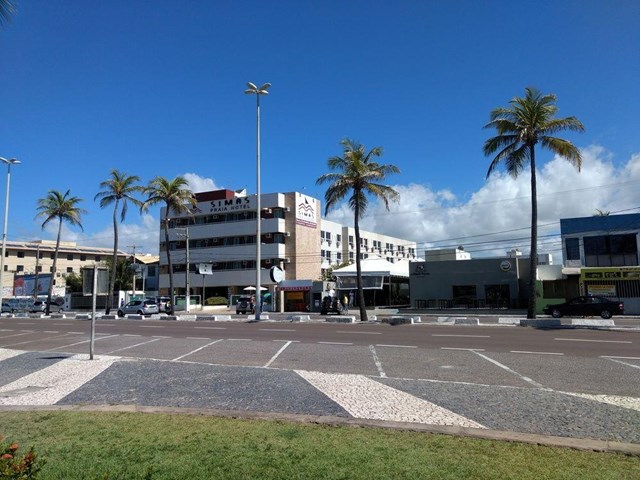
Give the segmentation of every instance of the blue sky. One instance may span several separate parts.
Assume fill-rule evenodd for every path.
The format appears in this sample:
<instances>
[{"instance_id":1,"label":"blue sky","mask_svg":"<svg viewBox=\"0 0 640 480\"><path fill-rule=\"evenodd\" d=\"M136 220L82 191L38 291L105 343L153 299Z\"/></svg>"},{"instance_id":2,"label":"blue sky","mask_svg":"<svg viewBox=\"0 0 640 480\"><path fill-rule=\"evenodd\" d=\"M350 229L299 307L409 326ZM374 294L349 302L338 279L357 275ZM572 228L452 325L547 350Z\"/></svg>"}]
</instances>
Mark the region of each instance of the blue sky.
<instances>
[{"instance_id":1,"label":"blue sky","mask_svg":"<svg viewBox=\"0 0 640 480\"><path fill-rule=\"evenodd\" d=\"M540 222L544 236L558 232L558 218L591 215L596 210L638 212L640 172L640 28L640 3L635 1L347 1L145 1L23 0L13 21L0 30L0 156L18 158L24 163L12 169L8 240L54 238L53 230L43 232L34 217L36 201L52 189L66 191L85 199L84 232L65 228L65 239L89 245L112 246L111 211L99 209L93 198L112 167L140 176L144 184L157 174L168 178L188 174L194 188L246 188L255 193L255 98L243 94L246 81L272 83L271 94L262 101L262 192L299 190L322 199L324 187L314 185L316 178L327 171L326 158L341 153L338 141L346 137L384 148L383 162L395 164L403 172L387 179L402 195L390 214L373 204L363 226L420 242L425 248L463 244L477 256L516 247L526 252L529 218L528 176L514 180L502 174L484 180L490 160L482 155L482 143L494 132L482 129L492 108L505 105L528 85L558 96L559 116L576 115L586 126L585 134L562 134L584 151L584 167L579 174L566 163L540 150ZM158 209L142 217L132 209L122 229L121 247L135 243L151 253L157 251ZM541 249L558 253L558 239L543 236ZM329 218L351 224L350 213L339 208Z\"/></svg>"}]
</instances>

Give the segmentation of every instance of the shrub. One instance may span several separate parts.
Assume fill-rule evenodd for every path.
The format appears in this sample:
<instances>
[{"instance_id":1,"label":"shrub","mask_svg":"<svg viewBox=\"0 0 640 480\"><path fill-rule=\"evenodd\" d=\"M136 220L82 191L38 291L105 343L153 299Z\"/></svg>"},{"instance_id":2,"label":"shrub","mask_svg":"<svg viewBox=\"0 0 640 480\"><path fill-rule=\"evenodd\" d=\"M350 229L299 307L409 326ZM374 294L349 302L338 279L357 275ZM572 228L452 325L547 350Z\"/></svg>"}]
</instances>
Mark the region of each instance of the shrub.
<instances>
[{"instance_id":1,"label":"shrub","mask_svg":"<svg viewBox=\"0 0 640 480\"><path fill-rule=\"evenodd\" d=\"M18 456L17 451L19 447L18 443L5 442L5 438L0 435L0 479L5 480L29 480L37 478L38 473L44 464L44 460L38 460L33 447L22 457Z\"/></svg>"},{"instance_id":2,"label":"shrub","mask_svg":"<svg viewBox=\"0 0 640 480\"><path fill-rule=\"evenodd\" d=\"M207 306L220 305L227 305L228 301L226 297L223 297L218 296L214 297L211 297L207 298L205 302Z\"/></svg>"}]
</instances>

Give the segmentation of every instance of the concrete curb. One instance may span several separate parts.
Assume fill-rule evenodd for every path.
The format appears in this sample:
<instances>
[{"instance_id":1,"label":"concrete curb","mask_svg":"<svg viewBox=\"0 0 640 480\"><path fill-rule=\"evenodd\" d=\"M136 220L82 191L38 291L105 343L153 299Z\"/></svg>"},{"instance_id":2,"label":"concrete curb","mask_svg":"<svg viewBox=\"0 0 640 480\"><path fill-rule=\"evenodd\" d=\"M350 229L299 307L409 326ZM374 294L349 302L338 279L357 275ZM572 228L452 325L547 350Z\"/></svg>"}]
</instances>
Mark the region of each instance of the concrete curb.
<instances>
[{"instance_id":1,"label":"concrete curb","mask_svg":"<svg viewBox=\"0 0 640 480\"><path fill-rule=\"evenodd\" d=\"M592 439L583 439L506 431L450 426L446 426L364 419L346 417L293 414L214 409L130 405L54 405L52 406L0 406L0 412L43 411L108 412L209 416L236 419L250 419L293 422L298 423L311 423L321 425L345 426L377 428L459 436L480 439L522 443L597 452L618 453L640 457L640 444Z\"/></svg>"}]
</instances>

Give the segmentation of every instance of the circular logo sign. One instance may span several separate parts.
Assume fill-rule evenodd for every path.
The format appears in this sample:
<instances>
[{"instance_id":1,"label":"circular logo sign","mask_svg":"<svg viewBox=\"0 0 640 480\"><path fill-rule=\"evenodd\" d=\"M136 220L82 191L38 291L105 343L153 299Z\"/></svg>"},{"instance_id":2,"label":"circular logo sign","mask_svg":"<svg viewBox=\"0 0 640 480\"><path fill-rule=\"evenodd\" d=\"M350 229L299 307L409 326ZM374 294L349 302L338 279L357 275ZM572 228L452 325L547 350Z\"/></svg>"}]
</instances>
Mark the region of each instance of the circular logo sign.
<instances>
[{"instance_id":1,"label":"circular logo sign","mask_svg":"<svg viewBox=\"0 0 640 480\"><path fill-rule=\"evenodd\" d=\"M503 260L500 264L500 269L505 272L509 271L512 267L511 262L507 260Z\"/></svg>"},{"instance_id":2,"label":"circular logo sign","mask_svg":"<svg viewBox=\"0 0 640 480\"><path fill-rule=\"evenodd\" d=\"M280 268L276 266L275 266L271 268L270 273L271 280L275 283L280 283L283 279L284 281L284 271Z\"/></svg>"}]
</instances>

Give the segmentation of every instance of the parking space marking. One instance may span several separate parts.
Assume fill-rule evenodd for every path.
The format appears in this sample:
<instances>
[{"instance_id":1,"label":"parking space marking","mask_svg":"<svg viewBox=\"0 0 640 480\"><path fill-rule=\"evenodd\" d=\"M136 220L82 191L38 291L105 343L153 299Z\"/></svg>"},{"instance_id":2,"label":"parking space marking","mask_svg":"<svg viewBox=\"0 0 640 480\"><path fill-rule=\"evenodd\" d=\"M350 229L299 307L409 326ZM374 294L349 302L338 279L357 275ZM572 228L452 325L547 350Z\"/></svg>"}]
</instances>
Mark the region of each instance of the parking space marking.
<instances>
[{"instance_id":1,"label":"parking space marking","mask_svg":"<svg viewBox=\"0 0 640 480\"><path fill-rule=\"evenodd\" d=\"M619 359L636 360L640 360L640 357L635 357L617 356L601 356L601 358L608 358Z\"/></svg>"},{"instance_id":2,"label":"parking space marking","mask_svg":"<svg viewBox=\"0 0 640 480\"><path fill-rule=\"evenodd\" d=\"M611 358L605 358L608 360L617 363L634 368L639 369L640 369L640 365L637 365L625 362L617 359Z\"/></svg>"},{"instance_id":3,"label":"parking space marking","mask_svg":"<svg viewBox=\"0 0 640 480\"><path fill-rule=\"evenodd\" d=\"M300 341L298 340L288 340L274 339L273 342L285 342L296 343L300 343Z\"/></svg>"},{"instance_id":4,"label":"parking space marking","mask_svg":"<svg viewBox=\"0 0 640 480\"><path fill-rule=\"evenodd\" d=\"M527 354L549 355L554 355L563 356L564 354L565 353L551 352L546 352L528 351L510 351L510 353Z\"/></svg>"},{"instance_id":5,"label":"parking space marking","mask_svg":"<svg viewBox=\"0 0 640 480\"><path fill-rule=\"evenodd\" d=\"M143 342L133 345L117 349L107 353L105 354L108 355L125 350L150 343L160 340L159 338L153 338L153 339Z\"/></svg>"},{"instance_id":6,"label":"parking space marking","mask_svg":"<svg viewBox=\"0 0 640 480\"><path fill-rule=\"evenodd\" d=\"M86 340L62 346L49 349L50 351L57 350L58 350L69 347L86 343L90 342L90 338ZM99 340L109 338L116 337L119 335L106 335L108 336L103 336L94 338L94 342Z\"/></svg>"},{"instance_id":7,"label":"parking space marking","mask_svg":"<svg viewBox=\"0 0 640 480\"><path fill-rule=\"evenodd\" d=\"M384 344L378 344L375 346L380 347L401 348L418 348L417 346L407 345L402 345Z\"/></svg>"},{"instance_id":8,"label":"parking space marking","mask_svg":"<svg viewBox=\"0 0 640 480\"><path fill-rule=\"evenodd\" d=\"M605 343L614 343L629 344L633 343L632 341L628 341L608 340L586 339L566 338L554 338L554 340L559 341L569 341L584 342Z\"/></svg>"},{"instance_id":9,"label":"parking space marking","mask_svg":"<svg viewBox=\"0 0 640 480\"><path fill-rule=\"evenodd\" d=\"M61 333L58 331L51 331L45 330L47 331L43 331L43 333Z\"/></svg>"},{"instance_id":10,"label":"parking space marking","mask_svg":"<svg viewBox=\"0 0 640 480\"><path fill-rule=\"evenodd\" d=\"M353 343L343 342L326 342L320 341L316 343L322 344L337 345L353 345Z\"/></svg>"},{"instance_id":11,"label":"parking space marking","mask_svg":"<svg viewBox=\"0 0 640 480\"><path fill-rule=\"evenodd\" d=\"M15 334L3 336L3 339L19 336L29 335L30 334L35 332L30 331L32 332L27 332Z\"/></svg>"},{"instance_id":12,"label":"parking space marking","mask_svg":"<svg viewBox=\"0 0 640 480\"><path fill-rule=\"evenodd\" d=\"M201 340L211 340L211 338L205 337L186 337L186 339Z\"/></svg>"},{"instance_id":13,"label":"parking space marking","mask_svg":"<svg viewBox=\"0 0 640 480\"><path fill-rule=\"evenodd\" d=\"M501 368L517 376L526 382L539 388L545 388L543 385L536 382L530 378L519 373L505 365L477 351L473 351L473 353Z\"/></svg>"},{"instance_id":14,"label":"parking space marking","mask_svg":"<svg viewBox=\"0 0 640 480\"><path fill-rule=\"evenodd\" d=\"M292 342L291 341L287 341L278 351L264 366L264 368L268 368L278 357Z\"/></svg>"},{"instance_id":15,"label":"parking space marking","mask_svg":"<svg viewBox=\"0 0 640 480\"><path fill-rule=\"evenodd\" d=\"M130 337L140 337L143 335L137 334L123 334L123 336Z\"/></svg>"},{"instance_id":16,"label":"parking space marking","mask_svg":"<svg viewBox=\"0 0 640 480\"><path fill-rule=\"evenodd\" d=\"M437 337L457 337L478 338L490 338L490 336L488 335L475 335L455 334L433 334L430 336Z\"/></svg>"},{"instance_id":17,"label":"parking space marking","mask_svg":"<svg viewBox=\"0 0 640 480\"><path fill-rule=\"evenodd\" d=\"M205 345L185 354L175 358L170 361L177 361L188 356L198 352L209 346L219 342L223 340L224 339L218 339L216 340L211 342Z\"/></svg>"},{"instance_id":18,"label":"parking space marking","mask_svg":"<svg viewBox=\"0 0 640 480\"><path fill-rule=\"evenodd\" d=\"M15 343L5 345L1 345L4 347L20 345L42 341L42 339L38 339L36 340L31 340ZM65 337L70 335L72 334L64 334L60 335L57 335L52 337L48 337L46 340Z\"/></svg>"},{"instance_id":19,"label":"parking space marking","mask_svg":"<svg viewBox=\"0 0 640 480\"><path fill-rule=\"evenodd\" d=\"M374 345L369 345L369 348L371 352L376 366L380 375L380 377L385 378L387 376L383 369L381 361L380 361L375 349Z\"/></svg>"}]
</instances>

